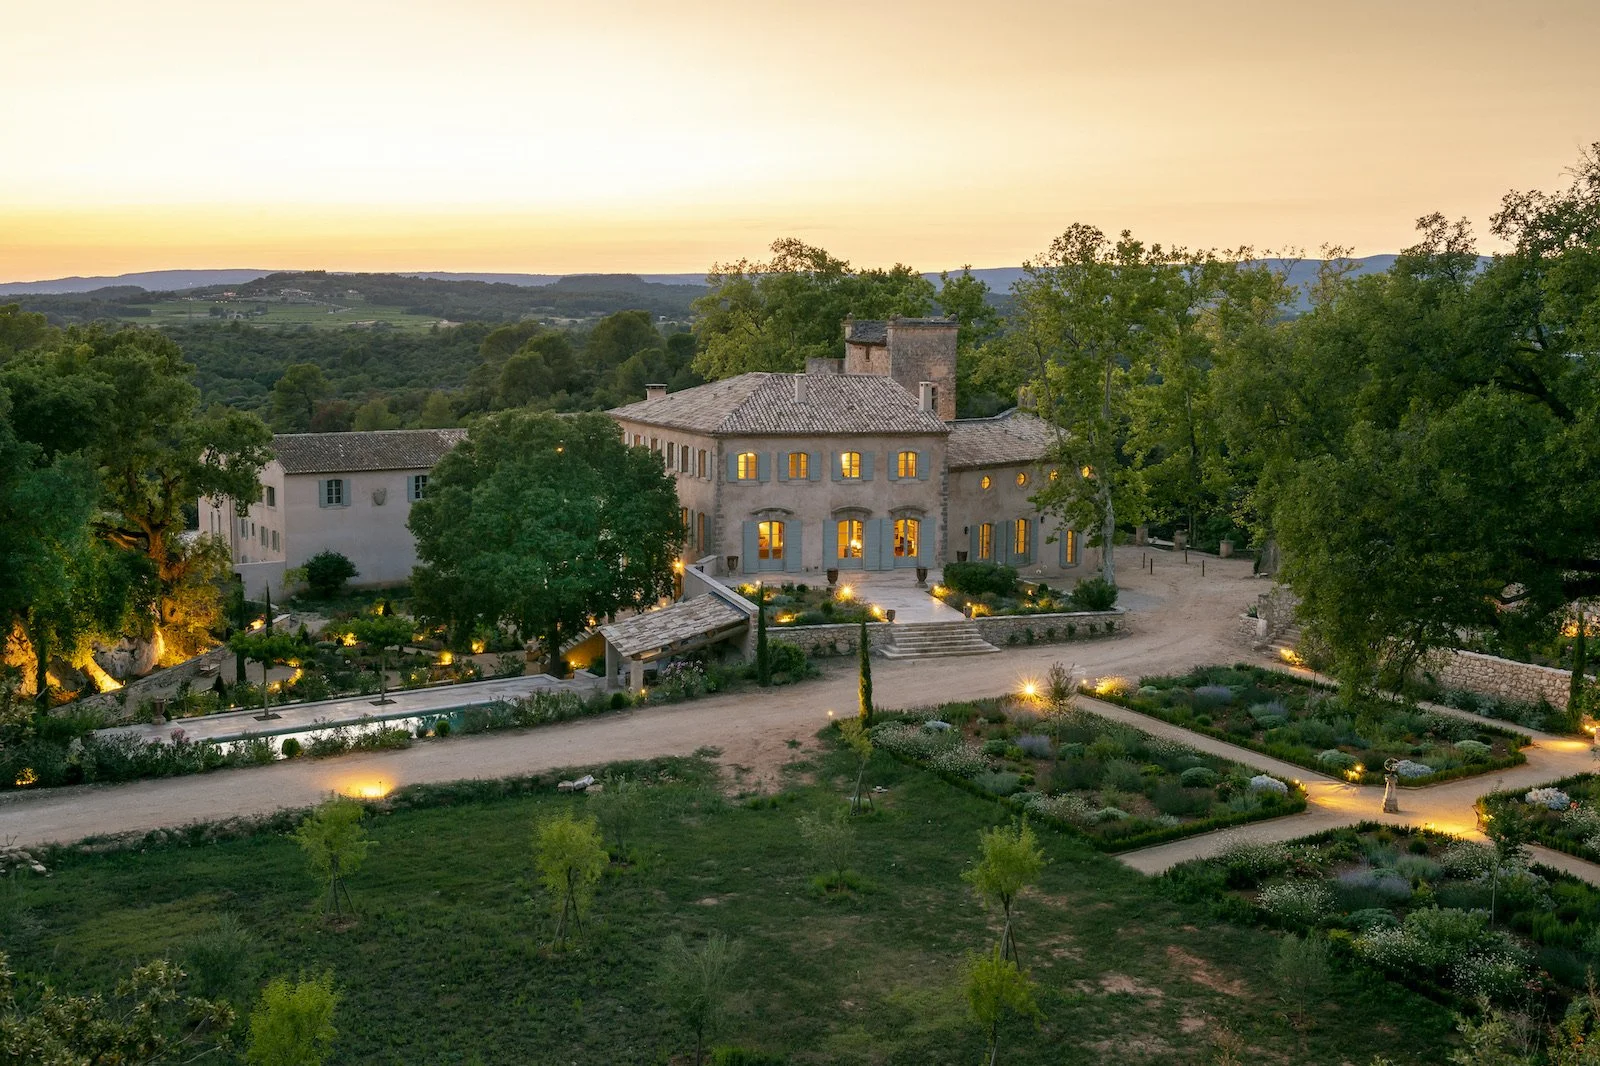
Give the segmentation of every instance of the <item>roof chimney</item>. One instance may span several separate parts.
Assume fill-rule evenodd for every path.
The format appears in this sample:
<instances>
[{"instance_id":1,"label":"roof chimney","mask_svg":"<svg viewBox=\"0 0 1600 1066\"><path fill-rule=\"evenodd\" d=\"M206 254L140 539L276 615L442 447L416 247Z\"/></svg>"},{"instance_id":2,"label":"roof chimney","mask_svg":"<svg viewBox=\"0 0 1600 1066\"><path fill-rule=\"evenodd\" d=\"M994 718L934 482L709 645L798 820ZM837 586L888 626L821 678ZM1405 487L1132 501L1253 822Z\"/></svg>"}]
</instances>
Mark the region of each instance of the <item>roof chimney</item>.
<instances>
[{"instance_id":1,"label":"roof chimney","mask_svg":"<svg viewBox=\"0 0 1600 1066\"><path fill-rule=\"evenodd\" d=\"M654 400L666 397L668 386L665 384L646 384L646 400Z\"/></svg>"},{"instance_id":2,"label":"roof chimney","mask_svg":"<svg viewBox=\"0 0 1600 1066\"><path fill-rule=\"evenodd\" d=\"M924 412L933 412L935 408L935 399L936 387L934 382L922 380L919 384L919 409Z\"/></svg>"},{"instance_id":3,"label":"roof chimney","mask_svg":"<svg viewBox=\"0 0 1600 1066\"><path fill-rule=\"evenodd\" d=\"M807 374L803 373L793 375L795 402L803 404L809 402L809 382Z\"/></svg>"}]
</instances>

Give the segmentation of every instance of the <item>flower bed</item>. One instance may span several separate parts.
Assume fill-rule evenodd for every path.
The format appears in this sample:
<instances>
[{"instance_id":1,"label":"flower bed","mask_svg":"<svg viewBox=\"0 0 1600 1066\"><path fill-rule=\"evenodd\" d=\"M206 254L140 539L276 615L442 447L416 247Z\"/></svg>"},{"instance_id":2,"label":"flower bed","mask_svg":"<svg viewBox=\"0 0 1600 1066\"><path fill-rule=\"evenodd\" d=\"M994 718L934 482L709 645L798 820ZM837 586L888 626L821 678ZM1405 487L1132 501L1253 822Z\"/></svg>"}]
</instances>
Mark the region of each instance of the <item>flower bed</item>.
<instances>
[{"instance_id":1,"label":"flower bed","mask_svg":"<svg viewBox=\"0 0 1600 1066\"><path fill-rule=\"evenodd\" d=\"M1495 792L1480 798L1477 805L1481 814L1492 818L1509 813L1521 822L1530 839L1549 847L1594 862L1600 862L1600 775L1586 774L1562 779L1536 789Z\"/></svg>"},{"instance_id":2,"label":"flower bed","mask_svg":"<svg viewBox=\"0 0 1600 1066\"><path fill-rule=\"evenodd\" d=\"M766 586L768 621L772 627L782 627L833 624L859 624L862 620L877 621L883 617L875 611L873 605L858 598L854 586L842 577L837 587L790 582ZM738 587L738 593L752 599L759 593L756 585L748 583Z\"/></svg>"},{"instance_id":3,"label":"flower bed","mask_svg":"<svg viewBox=\"0 0 1600 1066\"><path fill-rule=\"evenodd\" d=\"M930 770L975 793L995 799L1032 818L1041 819L1086 837L1098 850L1123 851L1246 822L1300 812L1306 805L1299 783L1283 781L1085 712L1072 712L1053 722L1040 717L1036 703L1020 698L998 698L970 703L952 704L882 720L871 729L875 746L895 757Z\"/></svg>"},{"instance_id":4,"label":"flower bed","mask_svg":"<svg viewBox=\"0 0 1600 1066\"><path fill-rule=\"evenodd\" d=\"M1046 614L1100 613L1111 610L1116 604L1117 588L1098 578L1080 579L1072 591L1055 590L1044 582L1019 580L1013 568L980 563L951 564L944 569L945 583L933 587L932 594L947 605L975 618L990 616L1026 616Z\"/></svg>"},{"instance_id":5,"label":"flower bed","mask_svg":"<svg viewBox=\"0 0 1600 1066\"><path fill-rule=\"evenodd\" d=\"M1240 843L1217 858L1181 863L1162 876L1166 886L1179 900L1211 902L1219 915L1232 920L1249 920L1305 933L1320 932L1345 953L1393 977L1444 998L1471 1001L1484 994L1495 1002L1526 1006L1530 998L1563 998L1585 987L1587 970L1600 954L1600 889L1565 875L1512 862L1497 867L1492 849L1429 831L1364 823L1285 844Z\"/></svg>"},{"instance_id":6,"label":"flower bed","mask_svg":"<svg viewBox=\"0 0 1600 1066\"><path fill-rule=\"evenodd\" d=\"M1206 667L1181 677L1143 677L1137 689L1118 678L1085 685L1086 692L1122 706L1328 775L1369 784L1382 783L1385 759L1399 759L1402 784L1421 785L1499 770L1526 761L1519 749L1531 742L1525 735L1391 702L1348 703L1331 688L1276 671L1241 664L1234 667Z\"/></svg>"}]
</instances>

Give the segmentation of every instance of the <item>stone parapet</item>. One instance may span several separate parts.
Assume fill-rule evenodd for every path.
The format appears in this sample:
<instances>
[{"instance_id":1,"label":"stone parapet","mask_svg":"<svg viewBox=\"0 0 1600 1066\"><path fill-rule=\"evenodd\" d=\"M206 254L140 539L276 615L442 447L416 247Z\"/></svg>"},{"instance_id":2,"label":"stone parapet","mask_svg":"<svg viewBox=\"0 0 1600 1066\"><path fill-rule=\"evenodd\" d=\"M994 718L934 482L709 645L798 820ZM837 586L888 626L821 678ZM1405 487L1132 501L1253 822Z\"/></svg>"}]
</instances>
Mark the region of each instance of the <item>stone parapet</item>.
<instances>
[{"instance_id":1,"label":"stone parapet","mask_svg":"<svg viewBox=\"0 0 1600 1066\"><path fill-rule=\"evenodd\" d=\"M1061 643L1127 632L1133 628L1133 615L1124 609L1102 612L1071 612L1025 615L992 615L973 619L981 636L990 643L1002 648L1020 643Z\"/></svg>"},{"instance_id":2,"label":"stone parapet","mask_svg":"<svg viewBox=\"0 0 1600 1066\"><path fill-rule=\"evenodd\" d=\"M1563 711L1568 705L1571 672L1467 651L1454 650L1435 653L1426 660L1424 671L1445 688L1458 688L1526 703L1536 703L1542 700Z\"/></svg>"}]
</instances>

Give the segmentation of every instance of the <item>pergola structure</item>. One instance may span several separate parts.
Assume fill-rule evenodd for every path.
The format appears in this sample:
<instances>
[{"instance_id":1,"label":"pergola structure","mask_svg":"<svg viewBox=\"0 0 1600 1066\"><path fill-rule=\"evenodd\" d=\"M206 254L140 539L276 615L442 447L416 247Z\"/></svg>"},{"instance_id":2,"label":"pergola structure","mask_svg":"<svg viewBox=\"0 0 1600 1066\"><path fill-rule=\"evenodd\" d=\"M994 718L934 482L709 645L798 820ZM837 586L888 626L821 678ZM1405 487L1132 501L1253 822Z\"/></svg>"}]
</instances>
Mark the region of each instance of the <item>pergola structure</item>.
<instances>
[{"instance_id":1,"label":"pergola structure","mask_svg":"<svg viewBox=\"0 0 1600 1066\"><path fill-rule=\"evenodd\" d=\"M644 664L668 656L683 653L737 636L747 637L753 616L713 593L706 593L662 608L600 627L599 631L604 640L608 687L614 687L622 662L627 661L629 668L628 689L636 694L644 689Z\"/></svg>"}]
</instances>

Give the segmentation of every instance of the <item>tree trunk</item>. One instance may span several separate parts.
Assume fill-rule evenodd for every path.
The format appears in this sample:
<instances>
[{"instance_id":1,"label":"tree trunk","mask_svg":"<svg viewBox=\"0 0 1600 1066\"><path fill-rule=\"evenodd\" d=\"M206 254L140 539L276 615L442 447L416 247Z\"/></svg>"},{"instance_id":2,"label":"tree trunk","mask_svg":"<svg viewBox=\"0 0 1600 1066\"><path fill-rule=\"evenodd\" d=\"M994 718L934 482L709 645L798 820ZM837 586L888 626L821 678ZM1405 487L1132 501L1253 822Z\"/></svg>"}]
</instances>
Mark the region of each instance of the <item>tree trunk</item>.
<instances>
[{"instance_id":1,"label":"tree trunk","mask_svg":"<svg viewBox=\"0 0 1600 1066\"><path fill-rule=\"evenodd\" d=\"M564 676L560 647L560 632L559 625L551 624L544 640L546 663L546 674L558 678Z\"/></svg>"},{"instance_id":2,"label":"tree trunk","mask_svg":"<svg viewBox=\"0 0 1600 1066\"><path fill-rule=\"evenodd\" d=\"M1115 529L1115 512L1108 484L1102 491L1104 498L1104 514L1101 533L1102 547L1102 577L1108 584L1115 585L1116 581L1113 551L1113 544Z\"/></svg>"},{"instance_id":3,"label":"tree trunk","mask_svg":"<svg viewBox=\"0 0 1600 1066\"><path fill-rule=\"evenodd\" d=\"M1577 606L1577 623L1573 646L1572 667L1569 684L1568 722L1575 729L1581 728L1583 720L1582 703L1583 692L1586 682L1587 659L1586 638L1587 618L1581 601Z\"/></svg>"}]
</instances>

